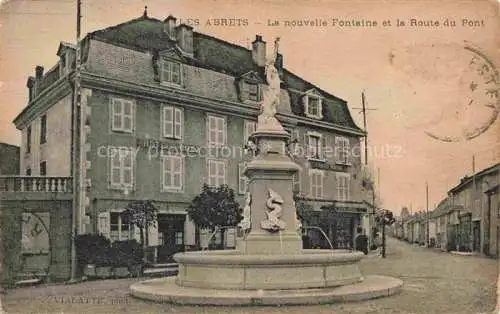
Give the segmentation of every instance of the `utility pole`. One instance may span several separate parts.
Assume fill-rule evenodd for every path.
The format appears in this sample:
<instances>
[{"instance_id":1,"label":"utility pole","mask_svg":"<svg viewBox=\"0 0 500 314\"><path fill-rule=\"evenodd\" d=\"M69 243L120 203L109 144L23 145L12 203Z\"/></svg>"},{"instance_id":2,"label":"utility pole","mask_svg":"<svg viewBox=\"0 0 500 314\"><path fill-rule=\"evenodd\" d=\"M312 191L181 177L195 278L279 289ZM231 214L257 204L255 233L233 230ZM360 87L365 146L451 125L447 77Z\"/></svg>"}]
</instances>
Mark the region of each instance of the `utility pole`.
<instances>
[{"instance_id":1,"label":"utility pole","mask_svg":"<svg viewBox=\"0 0 500 314\"><path fill-rule=\"evenodd\" d=\"M377 184L379 192L379 201L381 197L381 192L380 177L380 169L381 168L377 167Z\"/></svg>"},{"instance_id":2,"label":"utility pole","mask_svg":"<svg viewBox=\"0 0 500 314\"><path fill-rule=\"evenodd\" d=\"M382 220L382 258L386 258L386 231L386 210L383 211Z\"/></svg>"},{"instance_id":3,"label":"utility pole","mask_svg":"<svg viewBox=\"0 0 500 314\"><path fill-rule=\"evenodd\" d=\"M76 48L75 50L76 58L73 99L73 106L72 110L73 114L72 125L72 184L73 188L72 225L71 263L71 277L70 281L73 282L77 280L77 267L76 246L75 241L80 229L80 222L81 206L83 206L83 202L81 201L82 187L83 182L81 182L82 168L82 161L81 157L82 151L82 147L81 143L83 134L82 130L83 126L81 120L82 115L80 103L80 76L81 60L80 55L81 9L81 0L77 0L76 15Z\"/></svg>"},{"instance_id":4,"label":"utility pole","mask_svg":"<svg viewBox=\"0 0 500 314\"><path fill-rule=\"evenodd\" d=\"M366 108L366 99L364 91L362 91L362 108L352 108L354 109L358 109L363 115L363 127L366 134L365 133L364 141L365 165L369 164L368 163L368 144L367 125L367 111L370 110L377 110L376 108L370 109L372 108Z\"/></svg>"},{"instance_id":5,"label":"utility pole","mask_svg":"<svg viewBox=\"0 0 500 314\"><path fill-rule=\"evenodd\" d=\"M363 122L363 126L366 133L367 131L366 110L365 102L365 99L364 90L362 93L362 106ZM365 165L369 164L368 163L368 155L367 138L367 134L365 134L364 141L365 161Z\"/></svg>"},{"instance_id":6,"label":"utility pole","mask_svg":"<svg viewBox=\"0 0 500 314\"><path fill-rule=\"evenodd\" d=\"M476 179L475 160L475 154L473 154L472 157L472 169L473 175L472 173L473 184L473 188L472 199L473 197L472 206L473 210L475 211L477 210L476 206L478 202L477 201L477 183ZM473 239L474 235L472 233L472 222L470 225L469 235L470 233L469 239ZM472 247L471 247L472 251L476 248ZM481 217L485 217L484 216L481 212ZM477 240L478 239L474 240L477 241Z\"/></svg>"},{"instance_id":7,"label":"utility pole","mask_svg":"<svg viewBox=\"0 0 500 314\"><path fill-rule=\"evenodd\" d=\"M426 239L427 247L429 247L430 246L429 239L430 234L429 233L430 228L429 223L430 225L429 208L429 203L428 188L428 184L426 180L426 212L427 224L426 228L427 230L426 235Z\"/></svg>"}]
</instances>

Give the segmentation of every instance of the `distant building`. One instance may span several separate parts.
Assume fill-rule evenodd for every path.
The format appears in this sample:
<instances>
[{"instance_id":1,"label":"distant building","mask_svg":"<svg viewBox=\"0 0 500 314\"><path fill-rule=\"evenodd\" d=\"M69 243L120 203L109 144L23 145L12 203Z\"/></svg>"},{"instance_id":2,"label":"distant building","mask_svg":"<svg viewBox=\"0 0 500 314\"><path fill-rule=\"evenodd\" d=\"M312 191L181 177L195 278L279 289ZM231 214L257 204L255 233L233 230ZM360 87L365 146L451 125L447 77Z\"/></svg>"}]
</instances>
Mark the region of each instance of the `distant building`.
<instances>
[{"instance_id":1,"label":"distant building","mask_svg":"<svg viewBox=\"0 0 500 314\"><path fill-rule=\"evenodd\" d=\"M448 251L453 250L473 252L477 252L485 255L498 256L500 251L498 237L500 233L500 206L498 194L500 164L495 164L476 173L472 176L467 176L461 179L459 184L449 190L446 198L441 201L431 215L431 221L435 226L436 246Z\"/></svg>"},{"instance_id":2,"label":"distant building","mask_svg":"<svg viewBox=\"0 0 500 314\"><path fill-rule=\"evenodd\" d=\"M20 155L20 147L13 145L4 143L0 143L0 176L5 175L19 175Z\"/></svg>"},{"instance_id":3,"label":"distant building","mask_svg":"<svg viewBox=\"0 0 500 314\"><path fill-rule=\"evenodd\" d=\"M452 205L464 207L459 214L458 236L457 240L459 250L478 252L487 255L493 255L498 256L499 251L498 244L498 237L500 234L498 220L500 216L500 205L498 195L498 187L500 180L499 172L500 170L500 162L470 176L464 177L459 184L450 190L448 196Z\"/></svg>"}]
</instances>

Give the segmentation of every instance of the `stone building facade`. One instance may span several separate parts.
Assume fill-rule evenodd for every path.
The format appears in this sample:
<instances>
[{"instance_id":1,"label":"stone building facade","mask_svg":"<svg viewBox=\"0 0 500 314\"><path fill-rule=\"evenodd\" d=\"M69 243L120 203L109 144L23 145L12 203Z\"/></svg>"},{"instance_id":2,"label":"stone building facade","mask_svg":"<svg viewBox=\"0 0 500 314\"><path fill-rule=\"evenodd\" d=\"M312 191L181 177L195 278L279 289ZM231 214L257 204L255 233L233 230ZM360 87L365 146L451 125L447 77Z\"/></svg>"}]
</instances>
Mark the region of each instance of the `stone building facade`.
<instances>
[{"instance_id":1,"label":"stone building facade","mask_svg":"<svg viewBox=\"0 0 500 314\"><path fill-rule=\"evenodd\" d=\"M15 175L19 174L19 170L20 164L19 160L20 154L20 147L13 145L4 143L0 143L0 176L5 175Z\"/></svg>"},{"instance_id":2,"label":"stone building facade","mask_svg":"<svg viewBox=\"0 0 500 314\"><path fill-rule=\"evenodd\" d=\"M14 121L22 136L20 172L34 176L71 176L78 171L83 185L77 210L77 233L101 233L115 241L139 237L137 232L118 213L132 200L153 200L160 209L157 226L149 230L149 246L155 249L155 260L161 262L174 250L182 250L194 244L194 226L185 213L189 203L200 192L203 182L213 186L226 184L235 190L242 205L247 182L242 172L249 155L245 148L248 136L255 128L263 92L267 88L263 71L266 59L266 43L261 36L257 36L250 50L194 31L190 26L177 24L171 15L163 21L145 16L89 34L82 40L81 103L81 143L78 147L72 140L75 112L72 106L75 53L75 46L61 42L58 52L60 61L45 74L42 67L36 67L36 76L28 79L30 102ZM337 248L352 247L354 231L367 207L362 196L360 139L365 133L355 125L345 101L308 82L285 68L283 55L278 54L276 65L282 81L280 102L277 117L291 136L290 153L302 169L295 178L295 188L298 198L308 204L310 209L302 216L312 238L325 245L324 233ZM76 170L72 165L72 153L80 149L83 157Z\"/></svg>"}]
</instances>

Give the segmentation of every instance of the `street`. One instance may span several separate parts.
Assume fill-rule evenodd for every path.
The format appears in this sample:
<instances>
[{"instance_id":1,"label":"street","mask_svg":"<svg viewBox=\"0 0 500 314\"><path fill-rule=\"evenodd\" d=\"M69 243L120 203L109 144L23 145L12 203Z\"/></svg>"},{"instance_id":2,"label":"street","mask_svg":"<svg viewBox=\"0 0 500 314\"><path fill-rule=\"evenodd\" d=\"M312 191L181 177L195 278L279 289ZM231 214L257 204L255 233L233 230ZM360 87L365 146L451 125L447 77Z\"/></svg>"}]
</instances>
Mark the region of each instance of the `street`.
<instances>
[{"instance_id":1,"label":"street","mask_svg":"<svg viewBox=\"0 0 500 314\"><path fill-rule=\"evenodd\" d=\"M383 259L370 255L361 262L361 270L364 275L374 274L393 276L404 280L404 287L401 293L391 297L356 303L336 304L313 306L273 307L253 307L235 308L174 306L167 304L158 304L138 300L128 296L128 288L130 284L141 279L132 279L97 281L70 285L49 285L32 288L21 288L9 291L2 298L3 311L7 313L179 313L303 313L308 311L312 313L469 313L493 313L495 308L498 271L498 261L474 256L459 256L415 246L390 238L388 242L387 258Z\"/></svg>"}]
</instances>

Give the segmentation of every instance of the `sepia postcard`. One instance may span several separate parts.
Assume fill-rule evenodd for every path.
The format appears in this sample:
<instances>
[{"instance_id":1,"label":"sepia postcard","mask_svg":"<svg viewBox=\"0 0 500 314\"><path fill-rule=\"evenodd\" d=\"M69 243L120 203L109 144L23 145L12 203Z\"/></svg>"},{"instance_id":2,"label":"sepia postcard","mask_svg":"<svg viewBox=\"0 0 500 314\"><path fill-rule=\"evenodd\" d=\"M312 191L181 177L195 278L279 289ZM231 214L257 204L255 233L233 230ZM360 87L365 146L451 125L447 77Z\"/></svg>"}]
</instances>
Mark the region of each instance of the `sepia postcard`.
<instances>
[{"instance_id":1,"label":"sepia postcard","mask_svg":"<svg viewBox=\"0 0 500 314\"><path fill-rule=\"evenodd\" d=\"M500 2L491 0L241 0L0 0L0 313L486 313L500 313Z\"/></svg>"}]
</instances>

